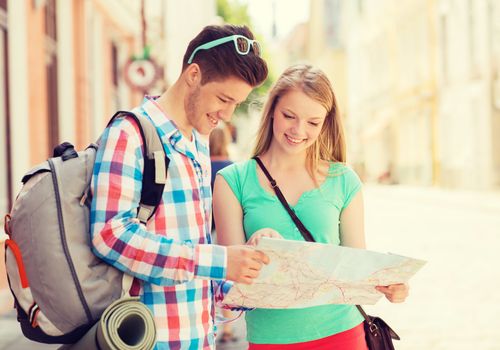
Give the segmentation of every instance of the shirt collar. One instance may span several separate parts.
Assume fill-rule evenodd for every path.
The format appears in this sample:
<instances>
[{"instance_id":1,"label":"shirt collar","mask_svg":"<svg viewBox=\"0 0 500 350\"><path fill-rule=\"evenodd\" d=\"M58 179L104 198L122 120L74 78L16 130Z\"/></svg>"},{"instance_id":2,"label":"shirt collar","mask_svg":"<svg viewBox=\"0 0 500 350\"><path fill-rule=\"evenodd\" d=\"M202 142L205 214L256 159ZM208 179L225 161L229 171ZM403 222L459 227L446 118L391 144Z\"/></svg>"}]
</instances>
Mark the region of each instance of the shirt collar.
<instances>
[{"instance_id":1,"label":"shirt collar","mask_svg":"<svg viewBox=\"0 0 500 350\"><path fill-rule=\"evenodd\" d=\"M167 139L171 139L175 134L180 132L173 120L171 120L156 101L159 96L145 96L142 103L141 107L146 114L152 119L153 123L161 128ZM181 134L179 137L173 137L176 138L180 138Z\"/></svg>"}]
</instances>

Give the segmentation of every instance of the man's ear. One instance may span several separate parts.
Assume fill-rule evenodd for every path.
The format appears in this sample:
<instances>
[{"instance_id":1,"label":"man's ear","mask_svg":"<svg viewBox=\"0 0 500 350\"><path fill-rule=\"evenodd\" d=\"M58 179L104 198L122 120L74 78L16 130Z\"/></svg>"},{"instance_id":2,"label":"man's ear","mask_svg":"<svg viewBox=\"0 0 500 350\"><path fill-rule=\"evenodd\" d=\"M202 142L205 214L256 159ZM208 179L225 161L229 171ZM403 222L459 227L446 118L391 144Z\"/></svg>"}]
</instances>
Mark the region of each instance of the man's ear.
<instances>
[{"instance_id":1,"label":"man's ear","mask_svg":"<svg viewBox=\"0 0 500 350\"><path fill-rule=\"evenodd\" d=\"M201 83L201 70L198 64L194 63L192 63L185 69L184 73L184 77L186 84L190 87L194 86Z\"/></svg>"}]
</instances>

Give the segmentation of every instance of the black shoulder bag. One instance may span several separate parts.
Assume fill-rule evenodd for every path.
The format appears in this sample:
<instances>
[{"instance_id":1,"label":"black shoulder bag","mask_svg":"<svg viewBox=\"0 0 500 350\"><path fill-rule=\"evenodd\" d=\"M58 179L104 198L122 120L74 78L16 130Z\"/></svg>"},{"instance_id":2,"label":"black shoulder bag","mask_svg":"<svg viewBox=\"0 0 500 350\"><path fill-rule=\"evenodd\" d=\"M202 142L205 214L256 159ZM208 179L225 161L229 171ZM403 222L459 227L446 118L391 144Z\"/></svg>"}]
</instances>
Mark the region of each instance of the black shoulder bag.
<instances>
[{"instance_id":1,"label":"black shoulder bag","mask_svg":"<svg viewBox=\"0 0 500 350\"><path fill-rule=\"evenodd\" d=\"M365 336L368 347L371 350L394 350L393 339L400 340L400 337L379 317L367 315L360 305L355 305L364 318L364 324ZM303 224L290 207L284 196L276 183L258 156L253 157L269 181L278 198L294 222L306 241L315 242L314 238L308 229Z\"/></svg>"}]
</instances>

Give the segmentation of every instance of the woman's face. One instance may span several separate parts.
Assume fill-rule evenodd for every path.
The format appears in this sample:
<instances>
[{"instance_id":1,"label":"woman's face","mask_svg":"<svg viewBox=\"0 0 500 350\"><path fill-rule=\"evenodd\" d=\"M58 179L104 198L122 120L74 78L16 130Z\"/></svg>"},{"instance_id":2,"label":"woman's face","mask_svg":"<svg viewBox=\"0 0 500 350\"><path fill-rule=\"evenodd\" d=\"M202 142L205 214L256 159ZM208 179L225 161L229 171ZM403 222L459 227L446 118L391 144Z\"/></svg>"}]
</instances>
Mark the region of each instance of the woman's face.
<instances>
[{"instance_id":1,"label":"woman's face","mask_svg":"<svg viewBox=\"0 0 500 350\"><path fill-rule=\"evenodd\" d=\"M317 101L309 97L300 90L291 90L283 95L278 101L275 108L273 116L273 139L272 143L286 153L297 154L307 151L305 150L316 141L320 133L328 111Z\"/></svg>"}]
</instances>

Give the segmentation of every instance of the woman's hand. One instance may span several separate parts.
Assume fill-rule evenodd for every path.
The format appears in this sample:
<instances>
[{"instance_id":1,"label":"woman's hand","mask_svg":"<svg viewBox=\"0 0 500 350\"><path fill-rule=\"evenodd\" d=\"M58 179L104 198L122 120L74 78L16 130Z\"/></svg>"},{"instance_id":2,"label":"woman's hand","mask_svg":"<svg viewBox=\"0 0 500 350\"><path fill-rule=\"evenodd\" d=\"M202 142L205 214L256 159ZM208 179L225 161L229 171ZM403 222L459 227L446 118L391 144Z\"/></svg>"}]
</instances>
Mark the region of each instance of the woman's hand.
<instances>
[{"instance_id":1,"label":"woman's hand","mask_svg":"<svg viewBox=\"0 0 500 350\"><path fill-rule=\"evenodd\" d=\"M255 232L246 243L248 245L256 246L259 242L261 238L265 237L279 239L283 239L283 237L276 231L270 228L264 228Z\"/></svg>"},{"instance_id":2,"label":"woman's hand","mask_svg":"<svg viewBox=\"0 0 500 350\"><path fill-rule=\"evenodd\" d=\"M409 285L401 283L399 284L394 284L386 286L376 286L375 289L380 292L383 293L388 300L393 303L401 303L405 301L409 294Z\"/></svg>"}]
</instances>

